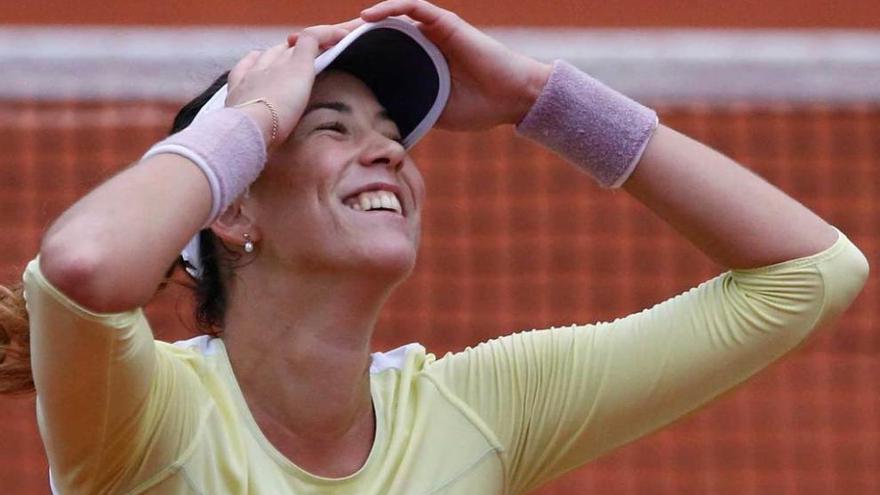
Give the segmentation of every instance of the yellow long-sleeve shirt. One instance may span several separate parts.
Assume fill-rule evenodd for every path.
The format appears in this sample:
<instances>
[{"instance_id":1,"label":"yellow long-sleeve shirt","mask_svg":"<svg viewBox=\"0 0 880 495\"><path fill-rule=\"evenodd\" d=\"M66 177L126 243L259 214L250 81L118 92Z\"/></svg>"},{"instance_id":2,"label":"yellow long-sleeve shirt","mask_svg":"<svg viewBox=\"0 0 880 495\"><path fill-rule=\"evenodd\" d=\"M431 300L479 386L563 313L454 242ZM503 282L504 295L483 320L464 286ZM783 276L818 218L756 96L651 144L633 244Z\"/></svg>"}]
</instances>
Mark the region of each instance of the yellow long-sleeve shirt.
<instances>
[{"instance_id":1,"label":"yellow long-sleeve shirt","mask_svg":"<svg viewBox=\"0 0 880 495\"><path fill-rule=\"evenodd\" d=\"M374 356L370 378L378 428L370 456L359 472L342 479L319 478L297 467L274 448L260 432L240 392L221 339L202 337L174 345L155 341L142 311L99 315L78 306L53 287L41 274L38 259L28 265L24 277L32 335L32 360L38 397L38 419L57 494L117 493L278 495L283 494L521 494L618 446L662 427L739 383L800 343L809 333L846 309L868 276L866 259L842 234L832 247L814 256L757 269L730 271L652 308L609 323L532 331L502 337L438 359L416 344Z\"/></svg>"}]
</instances>

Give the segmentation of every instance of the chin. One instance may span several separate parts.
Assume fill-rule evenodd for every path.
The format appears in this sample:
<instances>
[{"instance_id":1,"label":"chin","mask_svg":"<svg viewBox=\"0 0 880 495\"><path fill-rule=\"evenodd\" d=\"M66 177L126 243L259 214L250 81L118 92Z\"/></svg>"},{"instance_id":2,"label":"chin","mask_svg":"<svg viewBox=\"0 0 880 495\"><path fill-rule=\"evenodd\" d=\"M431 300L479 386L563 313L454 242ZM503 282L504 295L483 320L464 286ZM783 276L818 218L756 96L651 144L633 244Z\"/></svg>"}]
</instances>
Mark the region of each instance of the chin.
<instances>
[{"instance_id":1,"label":"chin","mask_svg":"<svg viewBox=\"0 0 880 495\"><path fill-rule=\"evenodd\" d=\"M360 272L366 272L373 276L391 280L396 283L404 280L414 269L417 256L417 248L408 242L404 245L363 246L355 258L356 262L350 268Z\"/></svg>"}]
</instances>

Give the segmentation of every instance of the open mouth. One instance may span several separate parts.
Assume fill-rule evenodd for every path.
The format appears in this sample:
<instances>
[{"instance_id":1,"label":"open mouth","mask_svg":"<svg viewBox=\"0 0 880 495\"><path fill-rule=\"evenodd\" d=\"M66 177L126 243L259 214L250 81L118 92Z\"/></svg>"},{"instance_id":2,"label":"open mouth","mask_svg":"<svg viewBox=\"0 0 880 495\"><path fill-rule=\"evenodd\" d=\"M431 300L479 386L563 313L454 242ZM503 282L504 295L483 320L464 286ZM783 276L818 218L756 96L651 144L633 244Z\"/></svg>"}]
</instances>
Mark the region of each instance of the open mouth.
<instances>
[{"instance_id":1,"label":"open mouth","mask_svg":"<svg viewBox=\"0 0 880 495\"><path fill-rule=\"evenodd\" d=\"M403 215L403 210L400 200L394 192L383 190L373 190L369 191L364 191L350 196L342 201L348 207L356 211L365 212L372 212L383 211L395 213L399 215Z\"/></svg>"}]
</instances>

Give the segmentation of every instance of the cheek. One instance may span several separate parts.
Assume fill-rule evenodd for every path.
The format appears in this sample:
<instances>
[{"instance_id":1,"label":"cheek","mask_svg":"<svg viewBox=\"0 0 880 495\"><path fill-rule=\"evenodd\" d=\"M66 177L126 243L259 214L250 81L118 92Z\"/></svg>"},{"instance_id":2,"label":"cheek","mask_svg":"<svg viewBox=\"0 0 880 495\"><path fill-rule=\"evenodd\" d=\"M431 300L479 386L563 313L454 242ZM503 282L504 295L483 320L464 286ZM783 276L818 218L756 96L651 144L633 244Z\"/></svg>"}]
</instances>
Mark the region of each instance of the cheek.
<instances>
[{"instance_id":1,"label":"cheek","mask_svg":"<svg viewBox=\"0 0 880 495\"><path fill-rule=\"evenodd\" d=\"M416 205L421 209L426 195L425 189L425 185L423 177L415 165L409 162L402 171L403 178L410 187Z\"/></svg>"},{"instance_id":2,"label":"cheek","mask_svg":"<svg viewBox=\"0 0 880 495\"><path fill-rule=\"evenodd\" d=\"M301 182L296 179L296 175L300 173L299 167L286 156L278 156L276 155L268 162L260 176L258 182L267 197L274 201L290 192L292 187L296 184Z\"/></svg>"},{"instance_id":3,"label":"cheek","mask_svg":"<svg viewBox=\"0 0 880 495\"><path fill-rule=\"evenodd\" d=\"M328 167L316 158L307 156L295 156L291 154L276 157L266 168L261 178L273 201L283 203L308 201L318 195L323 195L330 187L332 175Z\"/></svg>"},{"instance_id":4,"label":"cheek","mask_svg":"<svg viewBox=\"0 0 880 495\"><path fill-rule=\"evenodd\" d=\"M273 236L277 239L287 238L294 229L299 232L312 231L311 225L315 223L312 219L314 215L315 192L314 185L309 189L306 184L315 182L295 169L293 164L275 162L267 166L260 178L252 187L252 195L255 195L258 205L258 223L265 231L265 235Z\"/></svg>"}]
</instances>

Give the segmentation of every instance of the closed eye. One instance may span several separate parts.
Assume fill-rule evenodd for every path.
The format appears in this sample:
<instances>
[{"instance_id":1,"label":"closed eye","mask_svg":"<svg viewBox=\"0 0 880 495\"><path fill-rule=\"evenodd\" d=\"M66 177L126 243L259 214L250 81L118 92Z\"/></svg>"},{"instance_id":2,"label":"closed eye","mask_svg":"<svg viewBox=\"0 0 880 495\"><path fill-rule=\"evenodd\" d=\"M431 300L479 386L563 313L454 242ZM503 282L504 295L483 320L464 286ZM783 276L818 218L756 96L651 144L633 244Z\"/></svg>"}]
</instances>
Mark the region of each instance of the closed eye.
<instances>
[{"instance_id":1,"label":"closed eye","mask_svg":"<svg viewBox=\"0 0 880 495\"><path fill-rule=\"evenodd\" d=\"M347 134L347 129L342 123L338 122L329 122L320 125L314 129L317 130L328 130L340 133L341 134Z\"/></svg>"},{"instance_id":2,"label":"closed eye","mask_svg":"<svg viewBox=\"0 0 880 495\"><path fill-rule=\"evenodd\" d=\"M343 135L348 133L348 128L342 123L338 121L324 123L316 127L315 131L327 130L335 132ZM404 139L395 134L394 135L386 136L390 140L394 141L402 146L404 145Z\"/></svg>"}]
</instances>

